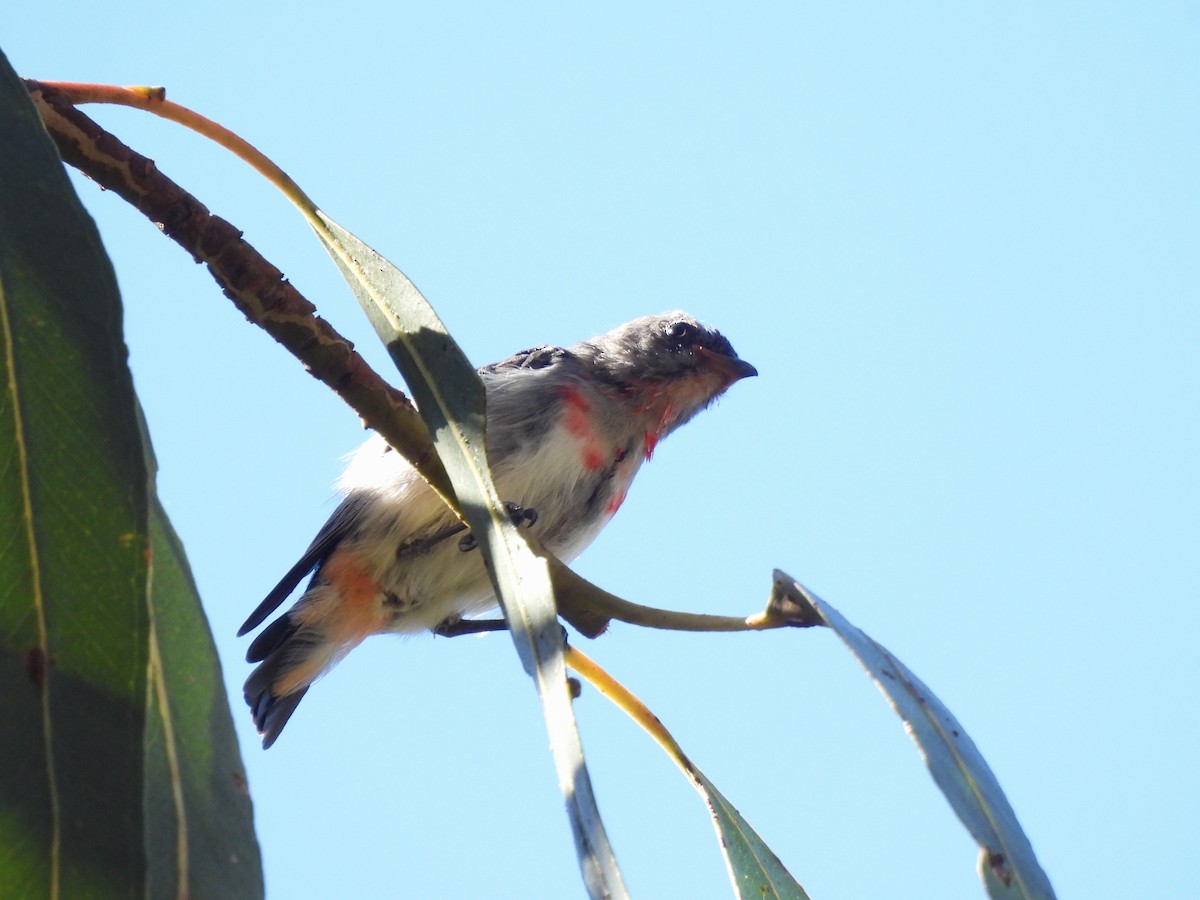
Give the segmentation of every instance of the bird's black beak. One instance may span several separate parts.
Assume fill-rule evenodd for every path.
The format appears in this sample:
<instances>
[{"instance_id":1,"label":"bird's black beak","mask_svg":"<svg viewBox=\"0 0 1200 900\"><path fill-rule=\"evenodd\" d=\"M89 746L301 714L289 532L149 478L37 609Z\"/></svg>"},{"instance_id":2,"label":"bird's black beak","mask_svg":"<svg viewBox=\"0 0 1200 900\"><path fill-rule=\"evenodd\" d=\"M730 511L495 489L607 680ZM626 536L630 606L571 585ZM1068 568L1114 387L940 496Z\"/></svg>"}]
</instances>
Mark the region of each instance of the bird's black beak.
<instances>
[{"instance_id":1,"label":"bird's black beak","mask_svg":"<svg viewBox=\"0 0 1200 900\"><path fill-rule=\"evenodd\" d=\"M701 354L709 366L726 376L730 384L743 378L757 376L758 372L754 366L732 354L726 354L712 351L706 348L697 348L697 352Z\"/></svg>"},{"instance_id":2,"label":"bird's black beak","mask_svg":"<svg viewBox=\"0 0 1200 900\"><path fill-rule=\"evenodd\" d=\"M730 364L728 368L733 380L738 380L748 377L754 377L758 375L757 369L751 364L739 358L735 357L730 360Z\"/></svg>"}]
</instances>

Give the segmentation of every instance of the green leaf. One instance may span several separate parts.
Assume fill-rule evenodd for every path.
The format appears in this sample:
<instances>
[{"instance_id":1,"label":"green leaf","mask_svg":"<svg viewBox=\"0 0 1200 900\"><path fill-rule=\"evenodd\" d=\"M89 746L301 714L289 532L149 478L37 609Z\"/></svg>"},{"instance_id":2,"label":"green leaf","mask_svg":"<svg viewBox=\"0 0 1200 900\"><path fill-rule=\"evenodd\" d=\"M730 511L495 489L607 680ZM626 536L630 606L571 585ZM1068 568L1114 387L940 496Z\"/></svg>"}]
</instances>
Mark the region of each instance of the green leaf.
<instances>
[{"instance_id":1,"label":"green leaf","mask_svg":"<svg viewBox=\"0 0 1200 900\"><path fill-rule=\"evenodd\" d=\"M4 672L0 701L0 897L144 897L142 778L148 624L145 595L147 518L146 482L115 279L92 222L82 210L21 82L0 56L0 132L4 137L4 161L0 168L0 522L0 662Z\"/></svg>"},{"instance_id":2,"label":"green leaf","mask_svg":"<svg viewBox=\"0 0 1200 900\"><path fill-rule=\"evenodd\" d=\"M710 810L735 892L741 900L776 898L780 900L808 900L808 895L787 870L775 854L737 810L697 768L691 766L693 782Z\"/></svg>"},{"instance_id":3,"label":"green leaf","mask_svg":"<svg viewBox=\"0 0 1200 900\"><path fill-rule=\"evenodd\" d=\"M346 230L319 212L316 229L403 375L430 431L450 479L460 508L478 542L501 601L520 658L536 684L541 699L561 789L565 799L586 886L593 897L624 897L627 893L597 809L566 684L561 638L548 567L543 559L534 554L503 511L485 457L484 389L475 371L424 297L401 271Z\"/></svg>"},{"instance_id":4,"label":"green leaf","mask_svg":"<svg viewBox=\"0 0 1200 900\"><path fill-rule=\"evenodd\" d=\"M263 897L264 889L259 848L253 829L252 807L212 636L181 545L160 504L155 500L151 520L151 558L150 601L152 610L147 694L145 807L149 897L185 897L191 900Z\"/></svg>"},{"instance_id":5,"label":"green leaf","mask_svg":"<svg viewBox=\"0 0 1200 900\"><path fill-rule=\"evenodd\" d=\"M0 169L0 442L0 661L6 672L0 707L0 897L262 897L262 876L248 795L212 640L179 544L153 494L150 445L144 435L127 365L116 282L91 221L83 211L21 83L0 56L0 133L5 136L6 162Z\"/></svg>"},{"instance_id":6,"label":"green leaf","mask_svg":"<svg viewBox=\"0 0 1200 900\"><path fill-rule=\"evenodd\" d=\"M853 625L835 609L785 573L776 570L769 613L790 606L789 616L798 606L802 613L814 613L841 638L872 678L904 722L940 790L981 849L980 872L991 897L1053 899L1054 891L994 774L957 719L920 679L881 645Z\"/></svg>"}]
</instances>

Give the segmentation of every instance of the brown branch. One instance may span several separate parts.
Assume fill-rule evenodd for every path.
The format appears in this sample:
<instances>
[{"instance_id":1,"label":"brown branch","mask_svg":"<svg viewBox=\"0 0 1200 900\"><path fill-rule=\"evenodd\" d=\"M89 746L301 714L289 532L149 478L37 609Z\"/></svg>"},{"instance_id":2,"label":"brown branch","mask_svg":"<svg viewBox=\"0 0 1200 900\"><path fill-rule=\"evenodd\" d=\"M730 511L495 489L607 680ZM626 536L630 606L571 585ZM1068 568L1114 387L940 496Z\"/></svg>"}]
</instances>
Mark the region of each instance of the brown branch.
<instances>
[{"instance_id":1,"label":"brown branch","mask_svg":"<svg viewBox=\"0 0 1200 900\"><path fill-rule=\"evenodd\" d=\"M242 233L158 170L154 162L134 151L65 100L53 87L27 78L26 85L48 131L64 160L104 187L125 199L206 267L226 295L248 319L262 328L304 364L309 372L333 390L394 447L401 451L441 495L453 500L455 494L423 422L408 398L381 378L354 349L352 344L316 313L316 309L278 270L242 238Z\"/></svg>"}]
</instances>

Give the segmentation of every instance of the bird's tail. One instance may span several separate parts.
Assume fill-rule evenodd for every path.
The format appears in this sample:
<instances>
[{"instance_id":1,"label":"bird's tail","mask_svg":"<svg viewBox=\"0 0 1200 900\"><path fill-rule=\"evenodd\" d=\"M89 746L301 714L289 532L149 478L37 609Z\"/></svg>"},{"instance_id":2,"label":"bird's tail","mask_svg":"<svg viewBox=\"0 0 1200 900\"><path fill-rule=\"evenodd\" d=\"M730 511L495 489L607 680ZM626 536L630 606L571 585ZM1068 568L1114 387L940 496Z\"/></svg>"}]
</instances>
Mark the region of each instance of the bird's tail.
<instances>
[{"instance_id":1,"label":"bird's tail","mask_svg":"<svg viewBox=\"0 0 1200 900\"><path fill-rule=\"evenodd\" d=\"M321 637L311 629L304 629L289 612L272 622L252 643L247 652L247 661L260 663L244 683L244 695L257 730L262 736L264 748L272 746L314 679L329 665L320 666L318 671L309 673L321 652Z\"/></svg>"},{"instance_id":2,"label":"bird's tail","mask_svg":"<svg viewBox=\"0 0 1200 900\"><path fill-rule=\"evenodd\" d=\"M344 549L332 555L307 591L289 611L268 625L253 641L247 650L247 661L259 663L245 682L244 695L265 749L273 744L311 684L368 636L383 630L387 620L379 602L381 595L375 582L368 576L355 554Z\"/></svg>"}]
</instances>

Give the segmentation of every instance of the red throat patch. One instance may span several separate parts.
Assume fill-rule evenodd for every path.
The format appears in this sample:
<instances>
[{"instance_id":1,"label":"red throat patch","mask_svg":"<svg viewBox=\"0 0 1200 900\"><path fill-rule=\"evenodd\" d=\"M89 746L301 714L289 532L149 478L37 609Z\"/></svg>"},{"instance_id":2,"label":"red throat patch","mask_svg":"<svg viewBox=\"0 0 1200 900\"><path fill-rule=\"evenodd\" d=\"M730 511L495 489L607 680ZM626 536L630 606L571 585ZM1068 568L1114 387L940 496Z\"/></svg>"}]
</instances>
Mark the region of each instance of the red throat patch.
<instances>
[{"instance_id":1,"label":"red throat patch","mask_svg":"<svg viewBox=\"0 0 1200 900\"><path fill-rule=\"evenodd\" d=\"M663 433L667 431L668 425L675 415L675 406L668 401L659 412L655 430L644 432L645 458L650 460Z\"/></svg>"},{"instance_id":2,"label":"red throat patch","mask_svg":"<svg viewBox=\"0 0 1200 900\"><path fill-rule=\"evenodd\" d=\"M650 460L659 440L659 434L656 432L646 431L644 434L645 456L646 460Z\"/></svg>"}]
</instances>

